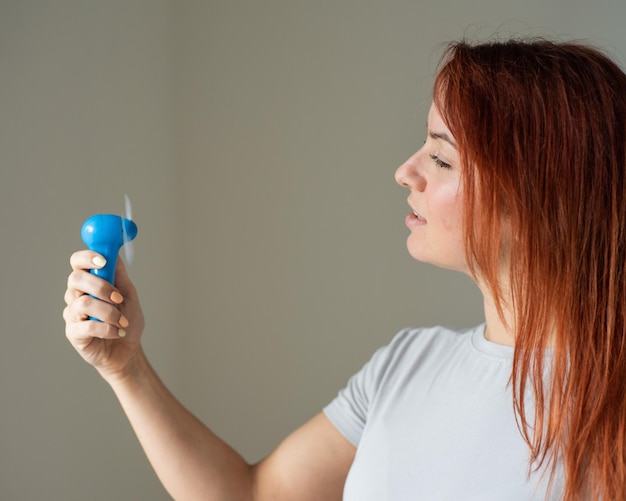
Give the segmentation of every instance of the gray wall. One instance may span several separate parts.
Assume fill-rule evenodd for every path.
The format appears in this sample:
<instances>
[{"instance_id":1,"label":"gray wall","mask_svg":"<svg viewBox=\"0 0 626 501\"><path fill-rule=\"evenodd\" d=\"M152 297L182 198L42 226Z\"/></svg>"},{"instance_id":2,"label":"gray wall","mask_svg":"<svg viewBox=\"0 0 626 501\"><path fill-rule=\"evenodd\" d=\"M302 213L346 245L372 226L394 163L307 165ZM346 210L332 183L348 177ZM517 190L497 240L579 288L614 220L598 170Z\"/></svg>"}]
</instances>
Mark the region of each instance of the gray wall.
<instances>
[{"instance_id":1,"label":"gray wall","mask_svg":"<svg viewBox=\"0 0 626 501\"><path fill-rule=\"evenodd\" d=\"M377 347L406 325L472 325L482 320L480 299L472 283L462 276L413 262L404 249L406 193L392 182L394 169L421 144L433 71L441 43L465 35L479 39L496 31L587 38L609 49L622 64L626 57L626 4L620 0L591 2L502 0L431 2L345 0L324 2L0 0L0 214L2 234L0 318L0 500L105 500L168 499L149 467L108 387L73 351L65 339L61 315L69 253L83 246L78 234L83 220L94 212L122 212L124 192L131 196L139 232L131 274L140 290L148 322L143 345L162 376L183 402L253 462L269 452L283 436L322 408Z\"/></svg>"}]
</instances>

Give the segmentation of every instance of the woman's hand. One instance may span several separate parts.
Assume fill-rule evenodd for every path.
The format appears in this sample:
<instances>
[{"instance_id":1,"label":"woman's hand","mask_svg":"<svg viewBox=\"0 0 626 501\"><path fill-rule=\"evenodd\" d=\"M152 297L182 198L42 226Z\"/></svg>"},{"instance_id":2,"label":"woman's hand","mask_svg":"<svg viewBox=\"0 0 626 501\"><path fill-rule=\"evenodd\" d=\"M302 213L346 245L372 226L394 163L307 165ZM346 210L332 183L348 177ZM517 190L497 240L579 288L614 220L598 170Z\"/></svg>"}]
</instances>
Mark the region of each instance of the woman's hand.
<instances>
[{"instance_id":1,"label":"woman's hand","mask_svg":"<svg viewBox=\"0 0 626 501\"><path fill-rule=\"evenodd\" d=\"M144 319L135 288L128 277L124 264L120 258L117 262L115 280L116 286L90 273L89 269L104 267L104 258L93 251L85 250L74 253L70 260L72 271L68 278L65 300L67 305L62 315L66 323L66 336L74 347L85 360L96 368L105 379L124 378L133 368L133 361L140 351L140 339L144 326ZM91 316L102 321L91 320Z\"/></svg>"}]
</instances>

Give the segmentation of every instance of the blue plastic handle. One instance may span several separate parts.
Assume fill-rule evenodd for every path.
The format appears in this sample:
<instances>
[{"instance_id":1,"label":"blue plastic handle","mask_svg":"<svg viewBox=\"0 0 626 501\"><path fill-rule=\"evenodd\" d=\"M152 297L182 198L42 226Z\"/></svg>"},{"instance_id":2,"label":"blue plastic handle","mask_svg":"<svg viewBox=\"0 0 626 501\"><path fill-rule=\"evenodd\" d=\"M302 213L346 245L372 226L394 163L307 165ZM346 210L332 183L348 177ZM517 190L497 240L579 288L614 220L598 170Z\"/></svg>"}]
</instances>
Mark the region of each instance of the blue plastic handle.
<instances>
[{"instance_id":1,"label":"blue plastic handle","mask_svg":"<svg viewBox=\"0 0 626 501\"><path fill-rule=\"evenodd\" d=\"M92 269L91 273L105 279L112 284L114 284L115 269L120 248L124 245L125 242L131 241L137 236L137 225L131 220L117 215L105 214L97 214L86 220L82 227L81 236L85 244L92 250L101 254L106 260L106 265L100 269Z\"/></svg>"}]
</instances>

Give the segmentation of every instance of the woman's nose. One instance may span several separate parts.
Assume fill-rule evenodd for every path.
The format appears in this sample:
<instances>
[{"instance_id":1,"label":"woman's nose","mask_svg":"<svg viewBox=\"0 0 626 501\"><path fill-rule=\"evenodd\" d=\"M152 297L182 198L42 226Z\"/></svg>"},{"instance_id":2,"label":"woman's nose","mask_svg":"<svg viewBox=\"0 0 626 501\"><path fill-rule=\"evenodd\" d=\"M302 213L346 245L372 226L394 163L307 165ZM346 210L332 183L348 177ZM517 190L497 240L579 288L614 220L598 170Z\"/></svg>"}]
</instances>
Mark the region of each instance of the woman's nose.
<instances>
[{"instance_id":1,"label":"woman's nose","mask_svg":"<svg viewBox=\"0 0 626 501\"><path fill-rule=\"evenodd\" d=\"M412 190L423 191L426 186L426 180L420 171L420 169L417 154L411 157L398 167L395 173L395 180L399 185Z\"/></svg>"}]
</instances>

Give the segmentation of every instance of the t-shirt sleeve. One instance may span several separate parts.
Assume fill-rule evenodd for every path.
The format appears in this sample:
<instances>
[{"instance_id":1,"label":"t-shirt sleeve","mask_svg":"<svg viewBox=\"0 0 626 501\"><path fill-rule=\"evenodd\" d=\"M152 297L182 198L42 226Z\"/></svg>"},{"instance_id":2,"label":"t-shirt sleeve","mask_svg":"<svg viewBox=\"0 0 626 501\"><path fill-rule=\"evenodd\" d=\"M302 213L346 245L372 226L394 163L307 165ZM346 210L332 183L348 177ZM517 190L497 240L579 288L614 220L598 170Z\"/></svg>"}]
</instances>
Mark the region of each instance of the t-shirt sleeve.
<instances>
[{"instance_id":1,"label":"t-shirt sleeve","mask_svg":"<svg viewBox=\"0 0 626 501\"><path fill-rule=\"evenodd\" d=\"M323 410L326 416L337 429L356 447L359 443L367 420L370 407L376 397L379 388L398 349L411 331L407 329L397 334L389 345L383 347L376 351L369 361L355 374L350 378L345 388L340 391L335 399L328 404Z\"/></svg>"}]
</instances>

